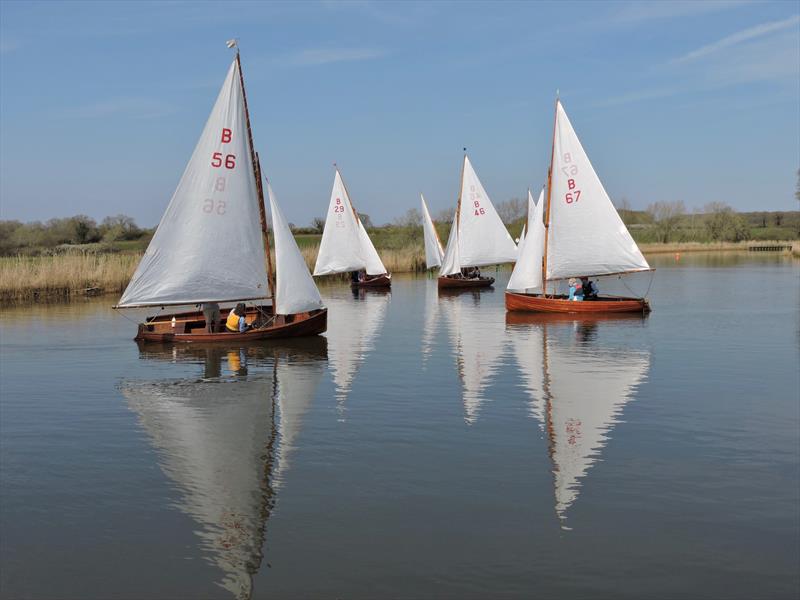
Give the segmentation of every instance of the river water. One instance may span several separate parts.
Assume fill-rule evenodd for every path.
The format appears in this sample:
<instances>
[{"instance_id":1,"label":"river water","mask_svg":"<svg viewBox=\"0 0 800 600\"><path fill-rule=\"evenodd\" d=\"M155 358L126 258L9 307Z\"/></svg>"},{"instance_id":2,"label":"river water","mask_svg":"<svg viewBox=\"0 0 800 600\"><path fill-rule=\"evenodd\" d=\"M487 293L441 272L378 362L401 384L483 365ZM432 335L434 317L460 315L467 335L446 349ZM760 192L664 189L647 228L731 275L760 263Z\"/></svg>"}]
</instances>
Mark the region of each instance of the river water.
<instances>
[{"instance_id":1,"label":"river water","mask_svg":"<svg viewBox=\"0 0 800 600\"><path fill-rule=\"evenodd\" d=\"M795 598L800 590L800 267L786 255L698 254L654 258L658 270L650 293L654 311L649 317L586 320L506 317L502 294L509 272L500 270L495 291L439 296L433 279L396 275L391 293L353 293L344 285L322 286L329 313L329 332L319 339L239 347L136 346L135 325L108 308L113 298L1 310L0 502L0 595L5 598L271 598L275 597L604 598ZM639 292L648 287L647 275L627 282ZM600 282L605 292L621 283Z\"/></svg>"}]
</instances>

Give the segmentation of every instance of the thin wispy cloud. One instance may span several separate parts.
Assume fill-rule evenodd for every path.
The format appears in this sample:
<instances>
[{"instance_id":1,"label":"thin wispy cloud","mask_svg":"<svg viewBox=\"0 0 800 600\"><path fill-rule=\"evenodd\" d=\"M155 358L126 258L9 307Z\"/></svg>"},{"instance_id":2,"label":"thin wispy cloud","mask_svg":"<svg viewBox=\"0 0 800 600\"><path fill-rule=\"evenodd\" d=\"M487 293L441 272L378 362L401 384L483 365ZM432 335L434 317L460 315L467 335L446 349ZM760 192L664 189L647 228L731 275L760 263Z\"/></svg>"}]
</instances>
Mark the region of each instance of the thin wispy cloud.
<instances>
[{"instance_id":1,"label":"thin wispy cloud","mask_svg":"<svg viewBox=\"0 0 800 600\"><path fill-rule=\"evenodd\" d=\"M677 1L630 2L614 12L608 20L609 24L629 26L637 26L648 22L698 16L704 14L723 11L749 4L751 0L725 0L700 2L695 0Z\"/></svg>"},{"instance_id":2,"label":"thin wispy cloud","mask_svg":"<svg viewBox=\"0 0 800 600\"><path fill-rule=\"evenodd\" d=\"M121 97L96 102L80 106L63 109L55 113L57 117L80 119L91 119L113 117L136 119L149 119L167 116L176 112L175 107L154 99L135 97Z\"/></svg>"},{"instance_id":3,"label":"thin wispy cloud","mask_svg":"<svg viewBox=\"0 0 800 600\"><path fill-rule=\"evenodd\" d=\"M676 64L688 62L703 58L724 49L771 34L793 28L797 28L800 23L800 15L795 15L786 19L765 23L745 29L725 37L713 43L703 46L684 55L674 60Z\"/></svg>"},{"instance_id":4,"label":"thin wispy cloud","mask_svg":"<svg viewBox=\"0 0 800 600\"><path fill-rule=\"evenodd\" d=\"M344 62L364 61L382 58L386 53L384 50L372 48L331 48L329 49L307 49L291 54L276 58L274 62L282 66L316 66Z\"/></svg>"}]
</instances>

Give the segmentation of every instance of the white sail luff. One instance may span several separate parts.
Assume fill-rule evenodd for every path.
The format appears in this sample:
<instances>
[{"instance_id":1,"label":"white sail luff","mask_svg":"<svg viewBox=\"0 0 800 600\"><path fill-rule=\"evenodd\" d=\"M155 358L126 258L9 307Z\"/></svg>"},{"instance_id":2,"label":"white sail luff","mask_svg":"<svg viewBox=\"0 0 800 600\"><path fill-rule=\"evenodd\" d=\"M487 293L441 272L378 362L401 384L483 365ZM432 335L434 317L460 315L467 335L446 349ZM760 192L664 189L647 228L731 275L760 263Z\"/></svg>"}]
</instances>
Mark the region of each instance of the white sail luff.
<instances>
[{"instance_id":1,"label":"white sail luff","mask_svg":"<svg viewBox=\"0 0 800 600\"><path fill-rule=\"evenodd\" d=\"M426 265L428 269L441 266L444 252L433 222L429 212L423 195L420 194L422 213L422 219L426 258Z\"/></svg>"},{"instance_id":2,"label":"white sail luff","mask_svg":"<svg viewBox=\"0 0 800 600\"><path fill-rule=\"evenodd\" d=\"M458 210L456 210L452 222L447 244L445 250L440 269L440 276L456 274L461 272L461 263L459 254L458 231Z\"/></svg>"},{"instance_id":3,"label":"white sail luff","mask_svg":"<svg viewBox=\"0 0 800 600\"><path fill-rule=\"evenodd\" d=\"M649 266L618 214L590 162L560 102L557 102L553 154L547 258L547 279L561 279L576 276L588 276L649 270Z\"/></svg>"},{"instance_id":4,"label":"white sail luff","mask_svg":"<svg viewBox=\"0 0 800 600\"><path fill-rule=\"evenodd\" d=\"M358 218L359 234L359 239L361 244L362 252L364 259L364 269L368 275L381 275L388 272L381 260L362 222Z\"/></svg>"},{"instance_id":5,"label":"white sail luff","mask_svg":"<svg viewBox=\"0 0 800 600\"><path fill-rule=\"evenodd\" d=\"M119 303L119 307L178 304L263 298L268 296L258 194L249 145L243 95L237 61L234 59L203 131L186 168L152 239Z\"/></svg>"},{"instance_id":6,"label":"white sail luff","mask_svg":"<svg viewBox=\"0 0 800 600\"><path fill-rule=\"evenodd\" d=\"M317 287L309 272L308 268L292 234L287 222L281 211L269 182L267 182L267 188L272 218L272 224L275 248L276 268L275 313L284 315L300 313L322 308L323 303Z\"/></svg>"},{"instance_id":7,"label":"white sail luff","mask_svg":"<svg viewBox=\"0 0 800 600\"><path fill-rule=\"evenodd\" d=\"M543 221L544 191L541 190L538 203L534 205L530 191L528 201L528 235L520 242L518 260L514 267L507 287L509 291L536 293L542 293L542 260L544 247L545 229Z\"/></svg>"}]
</instances>

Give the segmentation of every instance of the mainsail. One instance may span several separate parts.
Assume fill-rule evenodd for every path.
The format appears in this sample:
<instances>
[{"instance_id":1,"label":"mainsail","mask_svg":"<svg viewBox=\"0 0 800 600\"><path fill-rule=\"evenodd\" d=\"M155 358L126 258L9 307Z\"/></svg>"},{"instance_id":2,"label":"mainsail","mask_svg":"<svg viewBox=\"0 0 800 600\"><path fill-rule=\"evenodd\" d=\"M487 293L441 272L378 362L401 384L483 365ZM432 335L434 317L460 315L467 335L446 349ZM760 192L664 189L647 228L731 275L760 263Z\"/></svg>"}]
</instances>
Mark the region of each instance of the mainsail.
<instances>
[{"instance_id":1,"label":"mainsail","mask_svg":"<svg viewBox=\"0 0 800 600\"><path fill-rule=\"evenodd\" d=\"M519 243L519 256L513 270L507 286L507 290L523 292L527 290L533 293L542 293L542 258L544 246L545 229L543 221L544 189L540 193L538 202L534 205L530 190L528 194L528 209L527 236Z\"/></svg>"},{"instance_id":2,"label":"mainsail","mask_svg":"<svg viewBox=\"0 0 800 600\"><path fill-rule=\"evenodd\" d=\"M276 281L275 300L276 314L294 314L322 308L323 304L317 287L309 272L308 268L278 204L273 191L268 181L267 186L271 212L275 247L276 265Z\"/></svg>"},{"instance_id":3,"label":"mainsail","mask_svg":"<svg viewBox=\"0 0 800 600\"><path fill-rule=\"evenodd\" d=\"M549 226L547 249L547 279L561 279L579 276L593 276L649 270L649 266L618 214L590 162L561 104L557 101L552 163L548 222Z\"/></svg>"},{"instance_id":4,"label":"mainsail","mask_svg":"<svg viewBox=\"0 0 800 600\"><path fill-rule=\"evenodd\" d=\"M440 275L449 275L457 273L464 267L477 267L495 264L514 262L517 257L517 247L499 216L466 155L465 154L462 175L462 181L457 210L452 227L456 231L451 233L440 270Z\"/></svg>"},{"instance_id":5,"label":"mainsail","mask_svg":"<svg viewBox=\"0 0 800 600\"><path fill-rule=\"evenodd\" d=\"M258 192L248 140L247 126L239 66L236 58L231 65L224 83L186 169L150 243L118 305L124 307L258 299L268 297L264 247L260 225Z\"/></svg>"},{"instance_id":6,"label":"mainsail","mask_svg":"<svg viewBox=\"0 0 800 600\"><path fill-rule=\"evenodd\" d=\"M429 212L423 195L420 193L422 213L422 220L424 236L426 259L426 265L428 269L440 266L444 255L444 251Z\"/></svg>"},{"instance_id":7,"label":"mainsail","mask_svg":"<svg viewBox=\"0 0 800 600\"><path fill-rule=\"evenodd\" d=\"M380 275L387 272L353 206L341 176L337 168L335 175L328 212L314 272L315 276L362 270L366 270L368 275Z\"/></svg>"}]
</instances>

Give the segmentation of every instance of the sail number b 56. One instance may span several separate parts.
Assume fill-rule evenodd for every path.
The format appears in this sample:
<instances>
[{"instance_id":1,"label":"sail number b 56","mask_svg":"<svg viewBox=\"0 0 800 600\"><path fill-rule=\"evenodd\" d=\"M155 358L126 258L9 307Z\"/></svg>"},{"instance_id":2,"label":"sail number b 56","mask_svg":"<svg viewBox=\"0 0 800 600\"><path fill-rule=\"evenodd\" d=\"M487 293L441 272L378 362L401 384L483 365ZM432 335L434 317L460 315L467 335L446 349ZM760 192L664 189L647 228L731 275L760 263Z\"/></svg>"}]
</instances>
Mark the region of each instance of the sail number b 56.
<instances>
[{"instance_id":1,"label":"sail number b 56","mask_svg":"<svg viewBox=\"0 0 800 600\"><path fill-rule=\"evenodd\" d=\"M223 157L222 152L214 152L212 155L211 166L215 168L219 168L224 165L226 169L234 169L235 167L236 156L233 154L228 154ZM222 130L220 142L224 144L232 141L232 130L228 128L223 128Z\"/></svg>"}]
</instances>

